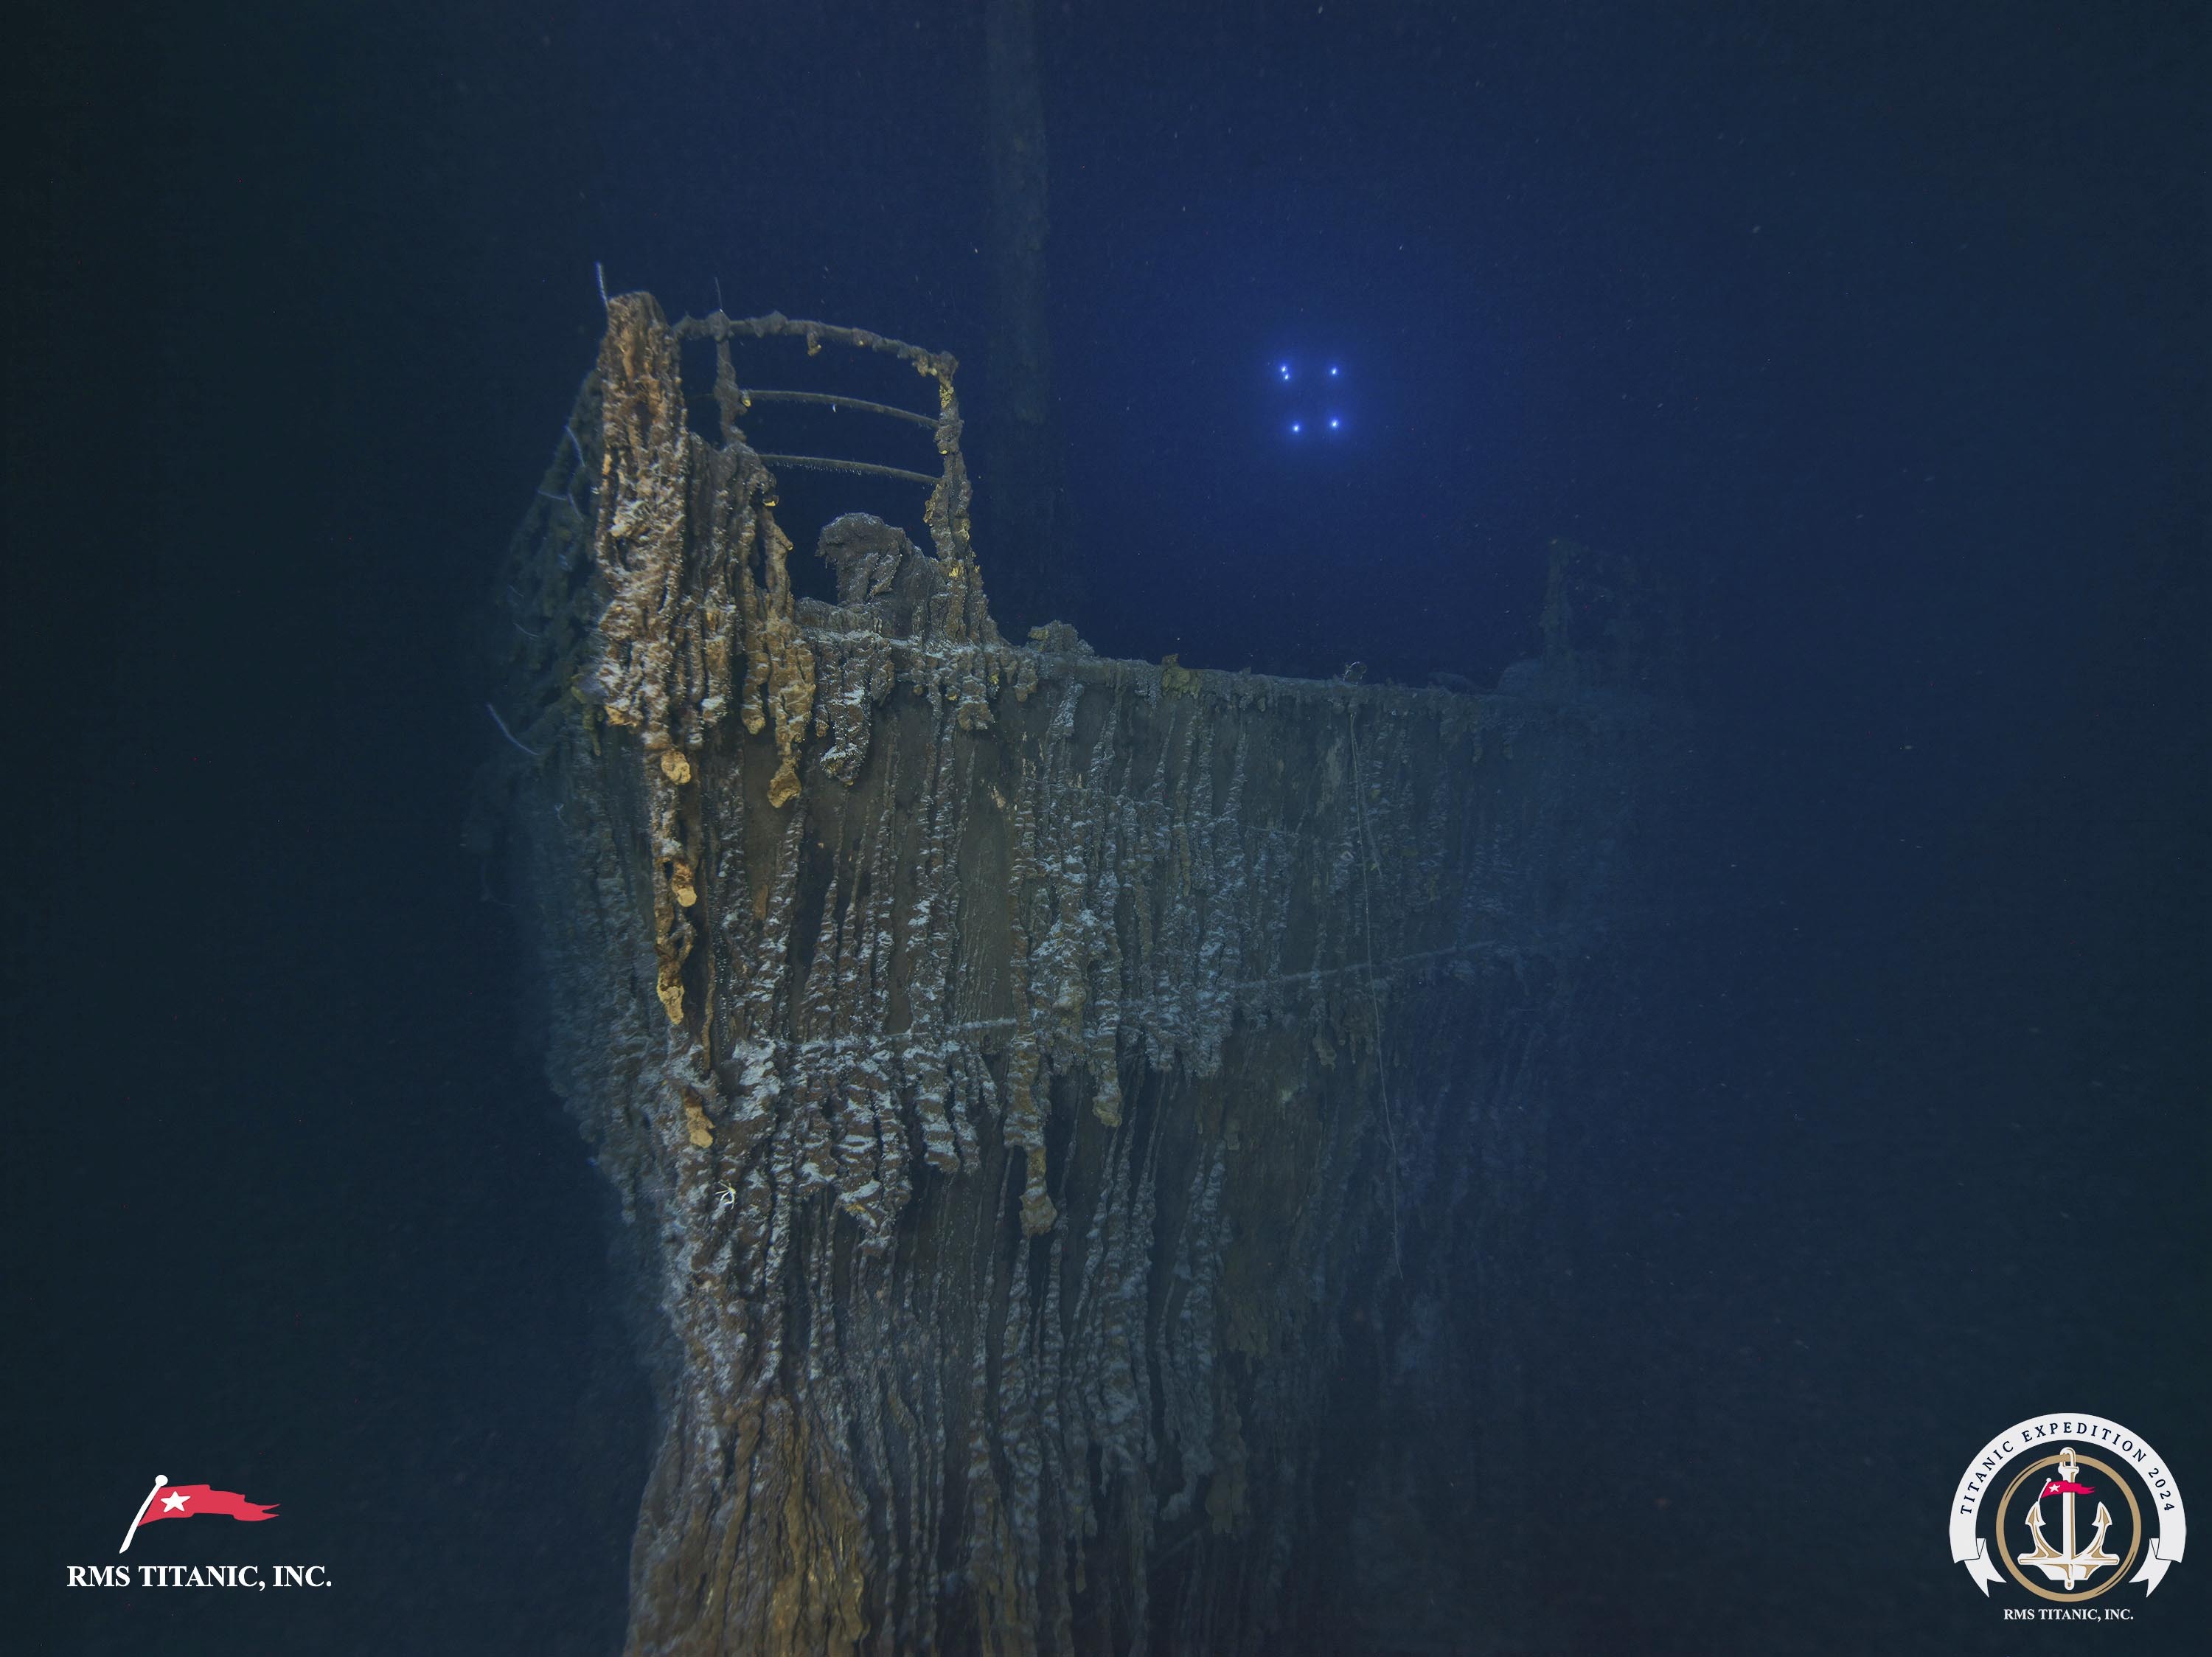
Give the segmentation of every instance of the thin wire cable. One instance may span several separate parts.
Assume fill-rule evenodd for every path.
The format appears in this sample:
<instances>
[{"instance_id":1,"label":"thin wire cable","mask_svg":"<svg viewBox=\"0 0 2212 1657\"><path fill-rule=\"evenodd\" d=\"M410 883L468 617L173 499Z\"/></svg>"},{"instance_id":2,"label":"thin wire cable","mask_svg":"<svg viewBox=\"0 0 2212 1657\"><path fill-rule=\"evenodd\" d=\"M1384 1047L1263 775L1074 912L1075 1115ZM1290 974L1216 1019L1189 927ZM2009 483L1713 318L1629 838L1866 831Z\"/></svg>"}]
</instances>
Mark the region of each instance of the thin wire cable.
<instances>
[{"instance_id":1,"label":"thin wire cable","mask_svg":"<svg viewBox=\"0 0 2212 1657\"><path fill-rule=\"evenodd\" d=\"M1370 869L1380 868L1366 812L1363 766L1353 716L1354 698L1347 694L1346 704L1347 733L1352 752L1353 790L1362 837L1361 886L1367 961L1365 982L1375 1042L1376 1083L1384 1118L1389 1154L1389 1184L1392 1215L1393 1272L1402 1282L1402 1229L1400 1209L1400 1155L1395 1113L1390 1100L1382 1014L1375 988L1375 959Z\"/></svg>"}]
</instances>

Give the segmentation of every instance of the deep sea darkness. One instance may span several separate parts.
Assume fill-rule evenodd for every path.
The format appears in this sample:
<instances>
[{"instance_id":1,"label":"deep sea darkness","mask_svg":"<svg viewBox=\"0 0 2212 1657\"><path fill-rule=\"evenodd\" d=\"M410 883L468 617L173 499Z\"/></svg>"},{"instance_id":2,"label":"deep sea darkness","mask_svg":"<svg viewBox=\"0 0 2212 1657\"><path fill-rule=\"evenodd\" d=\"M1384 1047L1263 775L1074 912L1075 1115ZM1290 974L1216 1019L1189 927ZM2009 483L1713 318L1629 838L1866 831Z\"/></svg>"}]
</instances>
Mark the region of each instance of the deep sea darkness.
<instances>
[{"instance_id":1,"label":"deep sea darkness","mask_svg":"<svg viewBox=\"0 0 2212 1657\"><path fill-rule=\"evenodd\" d=\"M2151 1435L2209 1515L2207 1079L2212 1076L2212 744L2207 12L2184 5L1039 3L1051 170L1050 319L1076 545L1066 615L1103 653L1296 674L1494 678L1534 649L1551 537L1645 560L1689 595L1696 757L1677 788L1688 844L1638 1123L1586 1125L1589 1215L1534 1429L1560 1447L1556 1489L1500 1492L1545 1540L1540 1593L1561 1652L2203 1650L2212 1556L2179 1565L2124 1630L2005 1628L1947 1556L1944 1508L1965 1462L1992 1432L2039 1410L2092 1410ZM542 1077L506 883L460 832L490 730L471 630L599 338L595 271L681 311L782 309L957 351L968 407L992 405L981 4L370 4L37 9L9 29L4 615L8 688L4 968L9 1531L0 1648L28 1652L613 1653L649 1433L608 1194ZM67 1566L106 1563L154 1471L285 1503L282 1556L328 1567L322 1593L68 1591ZM1340 366L1344 429L1291 438L1281 362ZM171 1561L239 1556L212 1520L164 1544ZM984 570L1022 556L988 539L992 478L978 472Z\"/></svg>"}]
</instances>

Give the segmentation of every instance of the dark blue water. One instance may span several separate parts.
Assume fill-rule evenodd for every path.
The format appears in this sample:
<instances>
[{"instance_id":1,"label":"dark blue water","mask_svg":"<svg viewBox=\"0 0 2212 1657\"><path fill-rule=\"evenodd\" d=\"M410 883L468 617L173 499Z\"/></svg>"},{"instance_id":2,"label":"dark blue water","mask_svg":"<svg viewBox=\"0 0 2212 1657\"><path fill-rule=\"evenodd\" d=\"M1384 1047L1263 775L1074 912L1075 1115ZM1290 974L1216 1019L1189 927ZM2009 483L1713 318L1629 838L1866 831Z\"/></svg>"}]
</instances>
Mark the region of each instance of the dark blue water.
<instances>
[{"instance_id":1,"label":"dark blue water","mask_svg":"<svg viewBox=\"0 0 2212 1657\"><path fill-rule=\"evenodd\" d=\"M2038 1410L2094 1410L2154 1436L2191 1492L2212 1490L2207 1431L2208 598L2207 23L2179 7L1458 7L1039 5L1051 178L1048 308L1073 539L1066 614L1102 651L1206 667L1486 682L1534 648L1552 537L1637 559L1686 595L1699 752L1682 777L1681 920L1644 1045L1650 1110L1585 1145L1583 1234L1535 1429L1562 1447L1556 1489L1508 1492L1545 1540L1537 1593L1560 1650L2023 1650L1945 1554L1944 1503L1984 1439ZM5 1617L30 1650L615 1650L649 1407L628 1349L606 1196L539 1075L503 886L461 847L483 719L468 628L598 339L594 267L681 310L782 308L957 351L970 410L994 406L981 8L666 4L93 10L32 19L13 43L6 503L8 1184L13 1538ZM285 1556L329 1567L320 1596L67 1590L67 1566L106 1563L153 1471L285 1502ZM2207 1618L2203 1563L2178 1568L2130 1625L2068 1636L2193 1650ZM214 1522L173 1528L165 1559L229 1558ZM992 476L978 469L985 573L1024 556L989 539Z\"/></svg>"}]
</instances>

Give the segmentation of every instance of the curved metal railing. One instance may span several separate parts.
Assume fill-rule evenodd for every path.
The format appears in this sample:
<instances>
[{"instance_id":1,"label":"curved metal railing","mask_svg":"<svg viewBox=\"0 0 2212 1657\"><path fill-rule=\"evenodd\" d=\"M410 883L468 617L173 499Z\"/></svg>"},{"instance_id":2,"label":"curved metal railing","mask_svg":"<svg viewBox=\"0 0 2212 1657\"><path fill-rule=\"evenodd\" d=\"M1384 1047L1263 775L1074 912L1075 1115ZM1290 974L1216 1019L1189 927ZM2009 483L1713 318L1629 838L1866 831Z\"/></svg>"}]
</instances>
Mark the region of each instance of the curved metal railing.
<instances>
[{"instance_id":1,"label":"curved metal railing","mask_svg":"<svg viewBox=\"0 0 2212 1657\"><path fill-rule=\"evenodd\" d=\"M963 424L953 381L957 358L866 331L786 317L780 313L735 319L719 310L702 318L685 317L672 327L679 342L711 341L716 351L715 399L720 410L724 442L745 442L738 421L756 403L781 403L852 410L923 427L931 432L941 464L936 475L849 457L754 451L765 466L890 479L924 486L932 491L923 514L939 558L959 565L973 561L968 509L972 492L960 446ZM830 393L744 386L738 382L730 343L739 338L802 339L810 356L818 355L825 343L891 356L908 363L937 387L939 407L935 416L885 403Z\"/></svg>"}]
</instances>

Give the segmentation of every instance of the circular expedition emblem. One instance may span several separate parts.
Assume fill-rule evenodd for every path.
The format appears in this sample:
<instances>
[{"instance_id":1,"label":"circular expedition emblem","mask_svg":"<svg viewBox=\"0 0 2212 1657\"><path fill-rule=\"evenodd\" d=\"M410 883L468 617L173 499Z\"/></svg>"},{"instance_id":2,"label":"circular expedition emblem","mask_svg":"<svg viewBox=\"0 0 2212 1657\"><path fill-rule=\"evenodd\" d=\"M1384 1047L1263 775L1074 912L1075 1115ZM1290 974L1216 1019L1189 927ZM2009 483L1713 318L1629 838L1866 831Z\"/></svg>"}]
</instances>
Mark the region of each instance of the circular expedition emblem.
<instances>
[{"instance_id":1,"label":"circular expedition emblem","mask_svg":"<svg viewBox=\"0 0 2212 1657\"><path fill-rule=\"evenodd\" d=\"M2142 1437L2101 1416L2055 1416L2030 1417L1991 1440L1969 1465L1957 1489L1949 1522L1950 1552L1986 1595L1993 1583L2008 1582L2043 1601L2083 1605L2126 1583L2141 1583L2146 1598L2183 1555L2186 1537L2185 1510L2170 1469Z\"/></svg>"}]
</instances>

